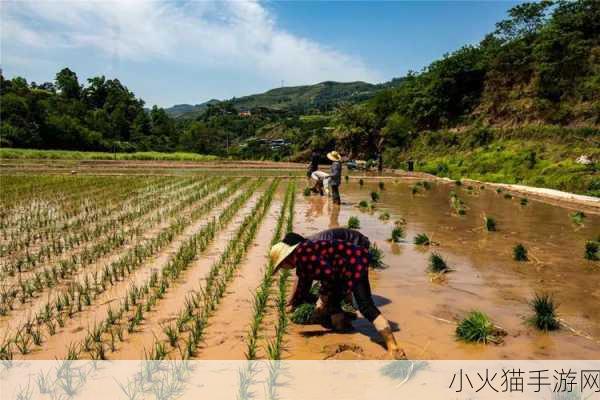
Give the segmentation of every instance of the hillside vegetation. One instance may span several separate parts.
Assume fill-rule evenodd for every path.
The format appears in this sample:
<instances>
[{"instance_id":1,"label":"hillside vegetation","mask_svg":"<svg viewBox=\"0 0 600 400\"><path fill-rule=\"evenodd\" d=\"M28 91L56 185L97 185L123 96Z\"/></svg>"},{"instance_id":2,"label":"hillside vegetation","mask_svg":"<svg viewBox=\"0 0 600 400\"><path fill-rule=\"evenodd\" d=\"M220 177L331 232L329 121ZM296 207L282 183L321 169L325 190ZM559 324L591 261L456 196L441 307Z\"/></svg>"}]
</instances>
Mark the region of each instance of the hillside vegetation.
<instances>
[{"instance_id":1,"label":"hillside vegetation","mask_svg":"<svg viewBox=\"0 0 600 400\"><path fill-rule=\"evenodd\" d=\"M232 157L304 160L312 147L324 152L335 148L351 158L382 159L387 167L403 167L409 159L415 160L417 169L457 179L463 176L495 181L522 183L597 195L600 189L600 3L595 0L545 1L516 5L479 44L462 47L421 70L384 84L323 82L315 85L277 88L260 94L196 105L177 105L168 111L155 107L146 111L143 102L116 79L91 78L82 86L74 72L66 68L58 72L54 83L30 84L24 78L1 79L0 142L3 147L113 151L184 151ZM270 146L267 139L285 139L289 146Z\"/></svg>"}]
</instances>

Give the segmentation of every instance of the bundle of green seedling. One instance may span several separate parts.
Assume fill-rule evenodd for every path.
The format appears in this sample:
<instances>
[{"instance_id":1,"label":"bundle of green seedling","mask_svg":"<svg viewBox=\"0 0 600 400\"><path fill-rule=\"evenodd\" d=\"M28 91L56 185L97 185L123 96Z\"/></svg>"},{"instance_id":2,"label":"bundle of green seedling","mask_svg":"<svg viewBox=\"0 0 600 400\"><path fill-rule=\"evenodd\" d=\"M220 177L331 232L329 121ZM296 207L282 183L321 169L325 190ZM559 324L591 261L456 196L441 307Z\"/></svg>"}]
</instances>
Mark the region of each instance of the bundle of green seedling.
<instances>
[{"instance_id":1,"label":"bundle of green seedling","mask_svg":"<svg viewBox=\"0 0 600 400\"><path fill-rule=\"evenodd\" d=\"M578 225L582 225L586 217L585 213L581 211L576 211L570 214L569 213L570 218L573 223Z\"/></svg>"},{"instance_id":2,"label":"bundle of green seedling","mask_svg":"<svg viewBox=\"0 0 600 400\"><path fill-rule=\"evenodd\" d=\"M503 331L495 326L487 315L479 311L473 311L459 323L456 329L456 334L458 339L467 342L480 343L484 344L491 343L498 344L502 342L502 336L506 335Z\"/></svg>"},{"instance_id":3,"label":"bundle of green seedling","mask_svg":"<svg viewBox=\"0 0 600 400\"><path fill-rule=\"evenodd\" d=\"M391 217L389 212L385 211L379 215L379 219L383 221L388 221L390 218Z\"/></svg>"},{"instance_id":4,"label":"bundle of green seedling","mask_svg":"<svg viewBox=\"0 0 600 400\"><path fill-rule=\"evenodd\" d=\"M372 191L370 195L373 202L378 202L380 198L380 194L378 192L374 191Z\"/></svg>"},{"instance_id":5,"label":"bundle of green seedling","mask_svg":"<svg viewBox=\"0 0 600 400\"><path fill-rule=\"evenodd\" d=\"M265 266L262 280L253 297L252 303L253 305L253 316L250 325L249 331L247 335L247 343L246 358L250 360L256 359L257 343L259 335L260 326L263 320L270 294L271 287L274 279L273 273L274 269L274 264L269 260ZM284 200L282 204L274 233L269 248L281 240L284 228L284 224L286 217L286 212L293 193L291 190L293 183L289 183Z\"/></svg>"},{"instance_id":6,"label":"bundle of green seedling","mask_svg":"<svg viewBox=\"0 0 600 400\"><path fill-rule=\"evenodd\" d=\"M444 274L451 271L443 257L437 253L432 253L429 258L428 272L434 274Z\"/></svg>"},{"instance_id":7,"label":"bundle of green seedling","mask_svg":"<svg viewBox=\"0 0 600 400\"><path fill-rule=\"evenodd\" d=\"M351 216L348 220L347 227L350 229L360 229L360 221L357 217Z\"/></svg>"},{"instance_id":8,"label":"bundle of green seedling","mask_svg":"<svg viewBox=\"0 0 600 400\"><path fill-rule=\"evenodd\" d=\"M523 244L519 243L513 248L513 259L516 261L525 262L523 261L528 261L528 254L527 250Z\"/></svg>"},{"instance_id":9,"label":"bundle of green seedling","mask_svg":"<svg viewBox=\"0 0 600 400\"><path fill-rule=\"evenodd\" d=\"M584 257L586 259L592 261L596 261L600 260L600 237L598 241L591 240L586 242L585 246Z\"/></svg>"},{"instance_id":10,"label":"bundle of green seedling","mask_svg":"<svg viewBox=\"0 0 600 400\"><path fill-rule=\"evenodd\" d=\"M311 188L307 187L305 189L304 187L303 194L305 196L310 196L311 194Z\"/></svg>"},{"instance_id":11,"label":"bundle of green seedling","mask_svg":"<svg viewBox=\"0 0 600 400\"><path fill-rule=\"evenodd\" d=\"M385 185L383 181L380 181L378 184L378 186L380 190L384 190L385 189Z\"/></svg>"},{"instance_id":12,"label":"bundle of green seedling","mask_svg":"<svg viewBox=\"0 0 600 400\"><path fill-rule=\"evenodd\" d=\"M312 322L312 319L315 308L315 305L310 303L305 303L298 306L294 311L291 317L292 322L296 324L308 324Z\"/></svg>"},{"instance_id":13,"label":"bundle of green seedling","mask_svg":"<svg viewBox=\"0 0 600 400\"><path fill-rule=\"evenodd\" d=\"M418 181L414 186L414 187L419 188L423 188L426 190L430 190L432 186L431 187L431 183L428 181Z\"/></svg>"},{"instance_id":14,"label":"bundle of green seedling","mask_svg":"<svg viewBox=\"0 0 600 400\"><path fill-rule=\"evenodd\" d=\"M194 220L198 219L239 189L240 185L245 183L248 180L234 181L228 189L213 196L190 213L190 221L177 220L167 228L151 239L129 251L124 257L112 263L110 267L105 267L99 284L97 275L88 274L80 284L72 285L66 290L57 296L55 308L57 319L62 315L61 310L65 309L64 313L71 318L78 312L82 311L83 306L90 306L97 295L103 292L106 288L123 280L126 274L130 274L133 270L142 265L144 261L163 248L174 239L176 235ZM220 225L226 219L231 218L239 208L252 194L262 182L257 181L235 199L220 215ZM215 235L215 223L211 222L203 230L189 240L205 247L207 243L205 238L198 243L198 236ZM137 294L144 289L147 294L150 285L146 284L139 290L129 292L121 306L123 311L129 311L129 300L134 305ZM155 293L149 300L150 304L163 294L168 286L167 281L162 279ZM140 323L140 318L134 318L128 329L132 330ZM156 281L154 274L150 281ZM94 284L89 284L92 276ZM141 313L137 310L136 317ZM95 351L99 349L91 349Z\"/></svg>"},{"instance_id":15,"label":"bundle of green seedling","mask_svg":"<svg viewBox=\"0 0 600 400\"><path fill-rule=\"evenodd\" d=\"M382 251L376 244L372 244L369 249L369 266L374 269L383 269L387 267L383 260L384 255Z\"/></svg>"},{"instance_id":16,"label":"bundle of green seedling","mask_svg":"<svg viewBox=\"0 0 600 400\"><path fill-rule=\"evenodd\" d=\"M404 229L399 225L398 225L393 228L391 232L390 241L394 243L398 243L402 241L404 239L405 235Z\"/></svg>"},{"instance_id":17,"label":"bundle of green seedling","mask_svg":"<svg viewBox=\"0 0 600 400\"><path fill-rule=\"evenodd\" d=\"M431 241L427 234L423 233L420 233L415 237L414 242L417 245L422 245L427 246L431 244Z\"/></svg>"},{"instance_id":18,"label":"bundle of green seedling","mask_svg":"<svg viewBox=\"0 0 600 400\"><path fill-rule=\"evenodd\" d=\"M361 187L364 186L364 181L361 177L359 180L359 184Z\"/></svg>"},{"instance_id":19,"label":"bundle of green seedling","mask_svg":"<svg viewBox=\"0 0 600 400\"><path fill-rule=\"evenodd\" d=\"M556 312L556 305L552 296L548 294L536 294L530 305L534 312L534 315L530 321L537 329L544 331L549 331L559 329L560 325Z\"/></svg>"}]
</instances>

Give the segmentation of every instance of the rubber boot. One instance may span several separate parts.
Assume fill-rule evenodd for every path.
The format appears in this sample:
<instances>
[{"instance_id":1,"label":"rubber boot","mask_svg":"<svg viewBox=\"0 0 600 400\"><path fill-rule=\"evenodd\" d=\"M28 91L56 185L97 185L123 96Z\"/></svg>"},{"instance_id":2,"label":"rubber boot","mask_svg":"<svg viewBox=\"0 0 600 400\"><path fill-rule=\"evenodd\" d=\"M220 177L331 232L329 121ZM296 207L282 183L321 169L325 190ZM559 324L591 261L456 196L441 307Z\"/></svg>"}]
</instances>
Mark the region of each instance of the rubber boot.
<instances>
[{"instance_id":1,"label":"rubber boot","mask_svg":"<svg viewBox=\"0 0 600 400\"><path fill-rule=\"evenodd\" d=\"M407 358L404 350L399 347L396 341L391 328L388 321L380 314L373 322L376 329L383 338L386 344L387 351L393 359L400 360L406 360Z\"/></svg>"}]
</instances>

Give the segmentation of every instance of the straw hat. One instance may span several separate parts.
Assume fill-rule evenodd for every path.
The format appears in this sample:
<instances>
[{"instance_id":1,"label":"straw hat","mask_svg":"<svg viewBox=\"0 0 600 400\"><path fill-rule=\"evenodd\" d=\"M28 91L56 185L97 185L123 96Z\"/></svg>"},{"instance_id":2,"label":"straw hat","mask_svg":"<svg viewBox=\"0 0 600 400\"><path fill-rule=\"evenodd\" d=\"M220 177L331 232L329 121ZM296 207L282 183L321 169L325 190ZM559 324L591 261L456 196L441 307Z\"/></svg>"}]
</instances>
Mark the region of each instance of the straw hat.
<instances>
[{"instance_id":1,"label":"straw hat","mask_svg":"<svg viewBox=\"0 0 600 400\"><path fill-rule=\"evenodd\" d=\"M279 265L292 253L299 244L291 245L291 246L283 242L279 242L272 246L269 254L271 262L272 262L274 267L278 270Z\"/></svg>"},{"instance_id":2,"label":"straw hat","mask_svg":"<svg viewBox=\"0 0 600 400\"><path fill-rule=\"evenodd\" d=\"M336 151L332 151L327 154L327 158L332 161L341 161L341 157L340 154Z\"/></svg>"}]
</instances>

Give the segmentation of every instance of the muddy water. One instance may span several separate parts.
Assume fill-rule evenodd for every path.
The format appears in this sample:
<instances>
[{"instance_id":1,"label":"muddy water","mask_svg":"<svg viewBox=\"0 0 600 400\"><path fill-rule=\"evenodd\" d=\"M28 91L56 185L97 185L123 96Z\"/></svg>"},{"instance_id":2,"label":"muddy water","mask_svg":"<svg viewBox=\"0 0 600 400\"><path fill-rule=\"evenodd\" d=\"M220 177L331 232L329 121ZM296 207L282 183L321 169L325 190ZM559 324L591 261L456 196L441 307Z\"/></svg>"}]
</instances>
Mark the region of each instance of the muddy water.
<instances>
[{"instance_id":1,"label":"muddy water","mask_svg":"<svg viewBox=\"0 0 600 400\"><path fill-rule=\"evenodd\" d=\"M431 190L420 189L420 193L412 196L410 188L414 182L387 182L377 209L374 213L362 212L355 206L360 200L370 200L370 192L377 189L376 182L367 182L362 188L354 183L341 185L343 204L340 208L332 206L325 197L298 198L295 228L299 233L310 234L329 227L345 225L350 215L358 216L362 231L383 250L389 268L370 273L375 299L384 315L398 326L396 334L410 358L433 359L591 359L600 359L600 264L584 260L583 253L585 241L600 235L600 217L589 213L582 226L574 225L569 217L570 210L532 200L525 206L520 205L519 198L506 199L491 188L471 190L448 183L432 183ZM378 336L366 320L358 319L354 324L356 332L348 334L334 334L316 325L304 326L291 325L285 356L292 359L348 358L385 358L385 351L378 342ZM458 342L454 335L457 320L475 308L487 313L497 325L509 333L502 345L475 345ZM526 322L531 315L528 301L538 292L552 292L559 304L558 312L565 325L560 331L547 334L539 333ZM443 282L432 282L426 272L428 258L432 250L439 252L453 269ZM405 242L396 244L388 242L394 221L401 218L407 221ZM467 214L462 216L453 215L448 194L454 189L467 206ZM512 247L521 242L528 248L531 262L521 263L512 260ZM426 232L439 246L423 247L412 245L414 235ZM483 227L484 214L497 220L498 232L487 232ZM382 210L391 213L390 222L382 222L378 217Z\"/></svg>"}]
</instances>

